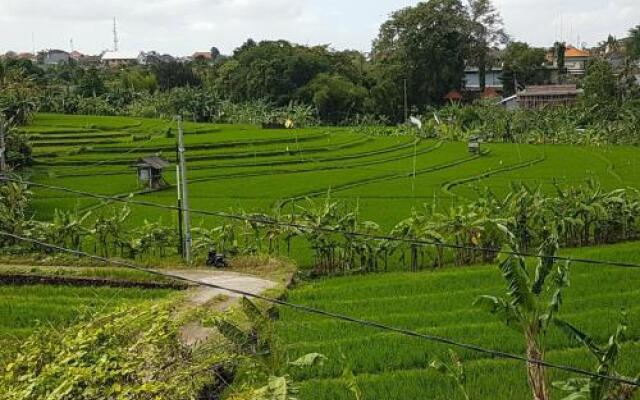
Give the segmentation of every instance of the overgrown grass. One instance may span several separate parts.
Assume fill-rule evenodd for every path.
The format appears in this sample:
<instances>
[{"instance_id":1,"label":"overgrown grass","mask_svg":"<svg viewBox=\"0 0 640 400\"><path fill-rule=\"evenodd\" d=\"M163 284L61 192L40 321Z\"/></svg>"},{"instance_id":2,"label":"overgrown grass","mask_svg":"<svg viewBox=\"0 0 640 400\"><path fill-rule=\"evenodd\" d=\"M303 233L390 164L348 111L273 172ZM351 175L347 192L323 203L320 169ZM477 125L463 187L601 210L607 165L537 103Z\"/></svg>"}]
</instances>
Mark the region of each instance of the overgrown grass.
<instances>
[{"instance_id":1,"label":"overgrown grass","mask_svg":"<svg viewBox=\"0 0 640 400\"><path fill-rule=\"evenodd\" d=\"M26 286L0 285L0 355L0 360L11 353L19 341L34 333L39 326L47 327L53 329L59 329L75 322L84 314L90 312L108 312L124 305L134 305L145 301L165 299L173 295L176 291L161 289L133 289L101 287L48 286L44 285ZM112 270L109 275L132 276L127 273L116 272Z\"/></svg>"},{"instance_id":2,"label":"overgrown grass","mask_svg":"<svg viewBox=\"0 0 640 400\"><path fill-rule=\"evenodd\" d=\"M75 267L47 266L4 265L0 265L0 276L13 275L29 275L62 277L75 278L92 278L118 280L133 282L140 282L144 283L149 282L166 283L171 281L170 279L140 271L125 268L111 267Z\"/></svg>"}]
</instances>

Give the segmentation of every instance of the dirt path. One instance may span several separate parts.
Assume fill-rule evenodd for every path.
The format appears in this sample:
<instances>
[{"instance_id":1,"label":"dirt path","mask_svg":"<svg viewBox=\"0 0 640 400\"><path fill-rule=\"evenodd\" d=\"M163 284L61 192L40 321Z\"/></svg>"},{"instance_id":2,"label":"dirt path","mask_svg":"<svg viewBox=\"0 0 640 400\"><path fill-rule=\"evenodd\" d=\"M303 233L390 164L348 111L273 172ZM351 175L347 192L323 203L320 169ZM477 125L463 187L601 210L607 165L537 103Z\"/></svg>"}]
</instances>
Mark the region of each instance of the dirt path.
<instances>
[{"instance_id":1,"label":"dirt path","mask_svg":"<svg viewBox=\"0 0 640 400\"><path fill-rule=\"evenodd\" d=\"M253 294L259 294L278 285L276 282L258 277L231 272L210 270L178 270L174 271L165 271L187 279L196 280L204 282L244 291ZM243 296L234 293L218 289L204 287L194 288L192 293L188 297L188 301L195 307L203 306L217 297L222 295L226 296L226 300L214 306L218 310L223 311L227 309ZM200 343L205 341L214 331L214 329L201 326L199 323L196 322L185 325L181 330L181 337L184 344L191 346L195 346Z\"/></svg>"}]
</instances>

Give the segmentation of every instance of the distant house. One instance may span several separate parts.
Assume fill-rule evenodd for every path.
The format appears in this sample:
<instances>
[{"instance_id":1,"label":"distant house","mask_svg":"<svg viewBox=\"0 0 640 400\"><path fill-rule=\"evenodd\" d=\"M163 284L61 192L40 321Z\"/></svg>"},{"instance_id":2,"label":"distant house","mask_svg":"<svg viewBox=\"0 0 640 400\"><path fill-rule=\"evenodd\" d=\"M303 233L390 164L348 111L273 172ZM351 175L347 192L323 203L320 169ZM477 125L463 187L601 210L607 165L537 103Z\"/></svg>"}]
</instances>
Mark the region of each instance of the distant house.
<instances>
[{"instance_id":1,"label":"distant house","mask_svg":"<svg viewBox=\"0 0 640 400\"><path fill-rule=\"evenodd\" d=\"M36 62L37 58L36 57L33 53L25 52L18 54L16 58L22 60L26 60L34 62Z\"/></svg>"},{"instance_id":2,"label":"distant house","mask_svg":"<svg viewBox=\"0 0 640 400\"><path fill-rule=\"evenodd\" d=\"M43 53L42 58L42 64L49 66L59 65L68 63L70 59L70 54L66 51L55 49L50 49L52 50L47 50Z\"/></svg>"},{"instance_id":3,"label":"distant house","mask_svg":"<svg viewBox=\"0 0 640 400\"><path fill-rule=\"evenodd\" d=\"M485 89L489 88L494 90L488 93L501 93L503 88L503 84L501 79L503 70L500 66L486 69L485 78ZM468 67L465 71L465 91L470 92L480 92L480 78L479 69L476 67Z\"/></svg>"},{"instance_id":4,"label":"distant house","mask_svg":"<svg viewBox=\"0 0 640 400\"><path fill-rule=\"evenodd\" d=\"M78 51L72 51L69 55L72 60L78 61L85 57L86 56L82 53Z\"/></svg>"},{"instance_id":5,"label":"distant house","mask_svg":"<svg viewBox=\"0 0 640 400\"><path fill-rule=\"evenodd\" d=\"M77 60L78 65L80 65L86 67L96 67L100 65L102 61L102 60L101 56L97 55L86 55Z\"/></svg>"},{"instance_id":6,"label":"distant house","mask_svg":"<svg viewBox=\"0 0 640 400\"><path fill-rule=\"evenodd\" d=\"M591 59L591 55L588 51L579 49L568 45L565 54L565 67L569 75L577 77L581 77L585 75L586 69L588 63Z\"/></svg>"},{"instance_id":7,"label":"distant house","mask_svg":"<svg viewBox=\"0 0 640 400\"><path fill-rule=\"evenodd\" d=\"M203 61L210 62L214 61L211 52L196 52L190 57L192 61Z\"/></svg>"},{"instance_id":8,"label":"distant house","mask_svg":"<svg viewBox=\"0 0 640 400\"><path fill-rule=\"evenodd\" d=\"M138 52L114 51L109 51L102 54L101 61L103 65L110 67L130 66L140 63L140 58L142 53Z\"/></svg>"},{"instance_id":9,"label":"distant house","mask_svg":"<svg viewBox=\"0 0 640 400\"><path fill-rule=\"evenodd\" d=\"M517 101L518 107L526 109L533 109L551 106L569 106L575 104L577 98L581 91L577 89L575 84L567 85L555 85L533 86L529 86L517 93Z\"/></svg>"}]
</instances>

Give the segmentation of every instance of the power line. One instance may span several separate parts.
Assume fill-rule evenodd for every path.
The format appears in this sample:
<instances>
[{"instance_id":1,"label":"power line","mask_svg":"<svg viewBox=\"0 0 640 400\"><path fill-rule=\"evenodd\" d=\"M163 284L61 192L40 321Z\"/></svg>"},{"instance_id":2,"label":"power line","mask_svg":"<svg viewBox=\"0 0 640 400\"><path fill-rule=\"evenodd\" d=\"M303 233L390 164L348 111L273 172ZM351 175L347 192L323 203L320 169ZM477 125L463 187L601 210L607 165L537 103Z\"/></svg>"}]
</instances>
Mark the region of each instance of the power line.
<instances>
[{"instance_id":1,"label":"power line","mask_svg":"<svg viewBox=\"0 0 640 400\"><path fill-rule=\"evenodd\" d=\"M362 233L324 227L311 227L307 225L297 223L277 221L266 216L249 216L217 211L212 211L196 209L189 209L190 213L254 223L259 224L293 228L303 231L313 230L325 233L342 234L354 237L395 242L399 242L457 250L482 251L511 256L535 258L541 258L558 261L625 268L640 269L640 264L630 262L601 260L557 255L553 256L510 250L505 250L492 248L478 247L417 239ZM56 186L32 182L0 175L0 181L8 181L26 184L47 189L60 191L101 200L163 209L171 211L184 212L183 208L175 206L165 205L150 202L103 195Z\"/></svg>"},{"instance_id":2,"label":"power line","mask_svg":"<svg viewBox=\"0 0 640 400\"><path fill-rule=\"evenodd\" d=\"M593 378L597 378L640 388L640 382L626 378L598 374L575 367L533 359L518 355L489 349L476 345L460 342L449 338L425 334L368 320L357 318L304 305L289 302L222 286L152 269L147 268L131 262L98 256L79 250L75 250L6 232L0 231L0 236L7 237L75 255L151 274L157 276L173 279L201 286L220 290L252 298L287 307L303 312L322 316L394 333L409 337L413 337L437 343L444 344L488 355L494 358L515 360L554 369L566 371Z\"/></svg>"}]
</instances>

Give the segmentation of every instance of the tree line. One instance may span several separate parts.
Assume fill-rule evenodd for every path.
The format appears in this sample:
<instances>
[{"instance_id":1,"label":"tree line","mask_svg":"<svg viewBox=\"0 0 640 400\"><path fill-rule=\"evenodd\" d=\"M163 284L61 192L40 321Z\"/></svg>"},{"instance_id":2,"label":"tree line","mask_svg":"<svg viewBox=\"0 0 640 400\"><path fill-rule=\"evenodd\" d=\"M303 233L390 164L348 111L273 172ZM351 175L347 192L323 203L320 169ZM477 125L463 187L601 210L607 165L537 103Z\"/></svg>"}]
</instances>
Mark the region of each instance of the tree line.
<instances>
[{"instance_id":1,"label":"tree line","mask_svg":"<svg viewBox=\"0 0 640 400\"><path fill-rule=\"evenodd\" d=\"M432 0L396 11L382 25L368 55L358 51L336 51L327 46L303 46L280 40L258 42L249 39L228 57L217 56L214 63L200 58L188 63L155 61L148 65L117 68L82 68L73 63L45 69L26 60L6 59L0 65L0 86L4 90L36 90L32 94L42 111L85 114L127 115L160 117L177 113L187 113L195 121L226 121L235 117L226 103L237 105L261 103L275 109L298 103L313 107L315 116L324 123L350 123L366 114L387 122L405 121L406 112L421 113L427 108L444 105L447 92L464 88L465 66L478 67L480 90L484 89L486 72L491 66L503 65L505 94L514 92L516 83L522 85L549 82L548 69L542 68L548 51L511 40L506 33L499 13L489 0ZM640 29L634 28L625 46L626 60L637 60L640 56ZM612 51L620 47L619 42L610 37L601 47Z\"/></svg>"}]
</instances>

